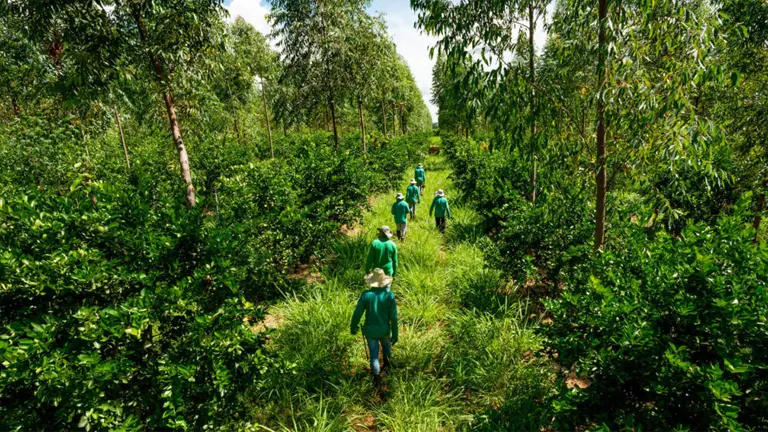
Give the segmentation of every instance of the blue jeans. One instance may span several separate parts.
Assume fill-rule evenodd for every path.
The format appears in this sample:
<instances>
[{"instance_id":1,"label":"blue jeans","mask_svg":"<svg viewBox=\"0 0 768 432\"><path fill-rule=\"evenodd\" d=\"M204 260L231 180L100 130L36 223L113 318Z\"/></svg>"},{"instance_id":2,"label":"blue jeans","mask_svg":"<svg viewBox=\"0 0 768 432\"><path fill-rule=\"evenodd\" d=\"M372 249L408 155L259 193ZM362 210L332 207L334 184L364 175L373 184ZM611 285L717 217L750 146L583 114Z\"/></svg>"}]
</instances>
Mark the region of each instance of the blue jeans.
<instances>
[{"instance_id":1,"label":"blue jeans","mask_svg":"<svg viewBox=\"0 0 768 432\"><path fill-rule=\"evenodd\" d=\"M379 348L380 344L384 357L388 359L391 358L391 350L390 337L386 335L386 337L379 339L366 338L370 355L370 364L373 375L380 375Z\"/></svg>"}]
</instances>

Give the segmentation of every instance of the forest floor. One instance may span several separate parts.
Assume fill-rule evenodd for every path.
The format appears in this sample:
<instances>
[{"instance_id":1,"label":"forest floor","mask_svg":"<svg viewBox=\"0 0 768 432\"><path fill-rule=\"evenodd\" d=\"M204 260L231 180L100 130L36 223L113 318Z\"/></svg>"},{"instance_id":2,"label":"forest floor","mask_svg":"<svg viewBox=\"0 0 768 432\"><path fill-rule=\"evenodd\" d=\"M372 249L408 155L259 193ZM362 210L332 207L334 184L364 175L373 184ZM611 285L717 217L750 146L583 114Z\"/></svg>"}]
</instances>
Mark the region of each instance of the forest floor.
<instances>
[{"instance_id":1,"label":"forest floor","mask_svg":"<svg viewBox=\"0 0 768 432\"><path fill-rule=\"evenodd\" d=\"M269 309L269 327L275 327L268 347L280 357L283 370L261 390L254 393L252 417L262 430L361 430L418 431L513 428L521 430L540 429L541 419L536 405L552 373L533 356L541 345L523 305L498 298L507 285L499 272L485 268L479 217L471 208L452 207L453 218L443 236L427 213L436 189L444 189L449 200L457 194L449 178L450 170L442 157L428 156L423 162L427 171L427 186L414 222L410 222L406 241L396 241L399 251L400 269L392 287L399 307L400 341L393 347L393 368L384 377L385 390L380 394L374 392L362 336L349 334L350 320L358 297L366 288L363 278L368 244L375 238L376 228L385 225L396 228L390 212L397 191L404 193L412 173L405 177L399 189L376 196L360 227L337 239L327 265L317 270L321 275L302 291L289 296ZM509 424L510 411L519 415Z\"/></svg>"}]
</instances>

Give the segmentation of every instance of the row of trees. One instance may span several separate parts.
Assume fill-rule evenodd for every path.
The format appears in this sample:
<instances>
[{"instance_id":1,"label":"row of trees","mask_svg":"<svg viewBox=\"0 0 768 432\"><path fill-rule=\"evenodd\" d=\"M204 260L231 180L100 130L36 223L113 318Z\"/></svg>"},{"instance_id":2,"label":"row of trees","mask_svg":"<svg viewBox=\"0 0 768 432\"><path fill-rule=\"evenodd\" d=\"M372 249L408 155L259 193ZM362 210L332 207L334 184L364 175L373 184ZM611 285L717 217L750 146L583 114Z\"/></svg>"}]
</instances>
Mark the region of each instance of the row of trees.
<instances>
[{"instance_id":1,"label":"row of trees","mask_svg":"<svg viewBox=\"0 0 768 432\"><path fill-rule=\"evenodd\" d=\"M6 1L2 3L0 14L2 46L0 50L0 96L5 102L0 117L7 122L26 115L58 120L66 117L82 132L85 156L88 156L88 138L113 124L120 132L126 165L130 169L130 135L124 132L125 125L144 130L150 125L167 129L173 138L189 207L197 203L188 147L202 138L202 129L234 137L243 144L265 134L268 139L273 158L272 125L280 125L286 134L289 129L332 130L337 151L339 147L339 131L353 132L359 128L363 149L372 130L365 117L375 115L374 127L382 137L431 128L430 116L407 65L396 52L381 18L367 14L368 1L274 1L272 19L281 54L270 48L265 37L240 18L228 24L225 10L219 0L197 0L180 4L169 1L80 0L65 2Z\"/></svg>"},{"instance_id":2,"label":"row of trees","mask_svg":"<svg viewBox=\"0 0 768 432\"><path fill-rule=\"evenodd\" d=\"M541 170L562 170L578 177L585 187L594 188L595 218L594 249L601 249L605 243L607 193L624 179L632 179L664 166L673 173L693 167L707 173L705 187L715 188L729 181L755 193L757 206L763 211L766 172L765 89L768 33L766 2L751 0L731 0L714 4L704 1L627 2L600 0L596 2L535 0L509 0L477 1L413 0L421 28L440 37L437 47L438 60L433 73L433 99L438 106L440 129L488 138L492 150L501 146L525 156L531 176L527 193L530 203L535 203L538 192L550 185L540 185ZM671 203L687 194L687 186L674 173L670 180L672 187L654 194L658 213L670 223L685 213ZM716 161L717 149L727 145L736 151L743 168L726 173ZM535 28L546 25L548 41L540 55L535 52L534 39ZM759 213L754 222L757 229L760 223Z\"/></svg>"}]
</instances>

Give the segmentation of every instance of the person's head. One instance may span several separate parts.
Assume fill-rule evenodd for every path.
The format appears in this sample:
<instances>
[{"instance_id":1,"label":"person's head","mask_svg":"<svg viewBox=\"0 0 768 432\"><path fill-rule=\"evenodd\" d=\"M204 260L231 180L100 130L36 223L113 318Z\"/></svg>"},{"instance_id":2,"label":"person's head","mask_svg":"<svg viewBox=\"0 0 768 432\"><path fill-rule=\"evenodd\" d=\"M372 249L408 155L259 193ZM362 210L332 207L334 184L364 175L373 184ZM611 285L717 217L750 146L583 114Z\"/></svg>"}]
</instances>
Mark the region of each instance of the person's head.
<instances>
[{"instance_id":1,"label":"person's head","mask_svg":"<svg viewBox=\"0 0 768 432\"><path fill-rule=\"evenodd\" d=\"M390 238L393 236L391 229L387 226L383 226L378 229L378 233L379 237L383 237Z\"/></svg>"},{"instance_id":2,"label":"person's head","mask_svg":"<svg viewBox=\"0 0 768 432\"><path fill-rule=\"evenodd\" d=\"M444 197L445 195L444 191L441 189L440 189L436 192L436 196L439 197Z\"/></svg>"},{"instance_id":3,"label":"person's head","mask_svg":"<svg viewBox=\"0 0 768 432\"><path fill-rule=\"evenodd\" d=\"M404 199L404 197L402 193L398 193L396 196L396 200L399 201L405 200Z\"/></svg>"},{"instance_id":4,"label":"person's head","mask_svg":"<svg viewBox=\"0 0 768 432\"><path fill-rule=\"evenodd\" d=\"M391 284L393 279L392 277L385 274L381 268L376 268L370 274L366 275L364 279L369 286L373 288L383 288Z\"/></svg>"},{"instance_id":5,"label":"person's head","mask_svg":"<svg viewBox=\"0 0 768 432\"><path fill-rule=\"evenodd\" d=\"M411 185L416 185L417 183L415 179L411 179L410 182Z\"/></svg>"},{"instance_id":6,"label":"person's head","mask_svg":"<svg viewBox=\"0 0 768 432\"><path fill-rule=\"evenodd\" d=\"M423 169L423 166L420 162L417 166L417 168L421 169L422 167Z\"/></svg>"}]
</instances>

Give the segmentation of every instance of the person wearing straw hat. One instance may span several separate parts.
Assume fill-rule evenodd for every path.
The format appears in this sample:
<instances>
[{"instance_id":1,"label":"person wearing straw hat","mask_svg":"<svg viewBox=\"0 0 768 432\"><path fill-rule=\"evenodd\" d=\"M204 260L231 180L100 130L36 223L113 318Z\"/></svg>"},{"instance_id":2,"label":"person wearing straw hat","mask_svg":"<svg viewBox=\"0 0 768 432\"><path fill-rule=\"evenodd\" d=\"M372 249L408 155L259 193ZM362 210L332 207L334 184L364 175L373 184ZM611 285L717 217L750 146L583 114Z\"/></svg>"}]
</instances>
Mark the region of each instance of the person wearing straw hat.
<instances>
[{"instance_id":1,"label":"person wearing straw hat","mask_svg":"<svg viewBox=\"0 0 768 432\"><path fill-rule=\"evenodd\" d=\"M410 185L407 189L406 194L406 201L410 208L410 212L411 220L415 219L416 215L416 206L420 201L421 192L417 185L416 179L410 179Z\"/></svg>"},{"instance_id":2,"label":"person wearing straw hat","mask_svg":"<svg viewBox=\"0 0 768 432\"><path fill-rule=\"evenodd\" d=\"M394 217L397 228L397 235L399 240L404 240L406 235L407 227L407 216L410 212L410 206L405 202L405 198L401 192L396 195L396 200L391 209L391 213Z\"/></svg>"},{"instance_id":3,"label":"person wearing straw hat","mask_svg":"<svg viewBox=\"0 0 768 432\"><path fill-rule=\"evenodd\" d=\"M371 287L360 295L352 317L350 330L353 335L357 333L361 318L365 313L365 320L362 327L362 332L367 344L370 355L370 365L375 388L380 389L382 384L381 377L381 371L390 368L391 348L398 340L398 324L397 307L394 294L386 288L392 284L392 277L387 275L383 269L375 268L372 273L366 276L365 281ZM383 368L379 365L379 347L383 353Z\"/></svg>"},{"instance_id":4,"label":"person wearing straw hat","mask_svg":"<svg viewBox=\"0 0 768 432\"><path fill-rule=\"evenodd\" d=\"M434 211L436 226L440 231L441 233L445 231L446 225L446 220L451 218L450 210L448 202L442 189L439 189L436 193L435 197L430 208L430 218Z\"/></svg>"},{"instance_id":5,"label":"person wearing straw hat","mask_svg":"<svg viewBox=\"0 0 768 432\"><path fill-rule=\"evenodd\" d=\"M426 182L426 173L421 163L419 163L416 168L414 177L416 181L422 195L423 195L424 189Z\"/></svg>"},{"instance_id":6,"label":"person wearing straw hat","mask_svg":"<svg viewBox=\"0 0 768 432\"><path fill-rule=\"evenodd\" d=\"M392 233L388 226L382 226L378 231L378 237L370 244L369 251L366 263L365 274L370 273L373 269L378 268L382 269L386 275L395 278L397 274L398 260L398 254L397 247L391 239ZM384 287L389 290L391 286Z\"/></svg>"}]
</instances>

